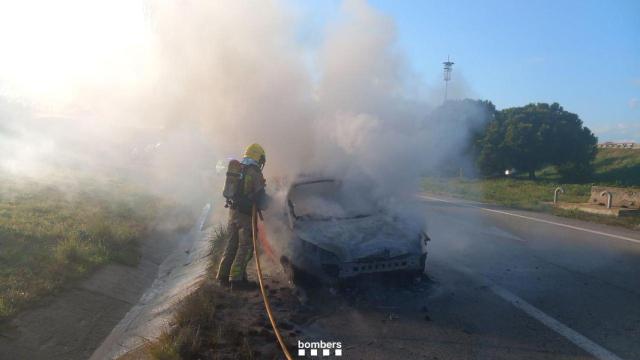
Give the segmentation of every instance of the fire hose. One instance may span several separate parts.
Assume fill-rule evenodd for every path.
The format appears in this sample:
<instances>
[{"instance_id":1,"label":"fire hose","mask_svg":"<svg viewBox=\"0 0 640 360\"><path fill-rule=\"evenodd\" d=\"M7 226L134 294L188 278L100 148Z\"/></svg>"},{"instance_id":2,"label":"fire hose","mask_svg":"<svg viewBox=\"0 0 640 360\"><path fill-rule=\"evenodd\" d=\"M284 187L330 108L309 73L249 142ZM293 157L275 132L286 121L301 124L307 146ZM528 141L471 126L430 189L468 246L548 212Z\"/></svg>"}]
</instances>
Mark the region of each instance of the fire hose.
<instances>
[{"instance_id":1,"label":"fire hose","mask_svg":"<svg viewBox=\"0 0 640 360\"><path fill-rule=\"evenodd\" d=\"M257 241L257 236L258 212L254 203L252 210L252 236L254 256L256 264L260 290L269 319L278 342L287 360L292 360L292 356L290 354L277 326L276 321L271 308L267 293L265 290L262 272L258 254Z\"/></svg>"}]
</instances>

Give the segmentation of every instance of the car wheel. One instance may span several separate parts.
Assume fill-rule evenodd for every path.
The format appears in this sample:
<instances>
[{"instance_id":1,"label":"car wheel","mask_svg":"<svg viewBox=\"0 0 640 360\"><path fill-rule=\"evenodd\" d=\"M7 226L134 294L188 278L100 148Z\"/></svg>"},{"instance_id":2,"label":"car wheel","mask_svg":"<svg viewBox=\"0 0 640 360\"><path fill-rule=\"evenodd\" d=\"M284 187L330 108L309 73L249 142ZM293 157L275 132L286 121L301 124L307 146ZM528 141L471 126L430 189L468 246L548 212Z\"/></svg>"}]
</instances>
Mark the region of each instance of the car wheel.
<instances>
[{"instance_id":1,"label":"car wheel","mask_svg":"<svg viewBox=\"0 0 640 360\"><path fill-rule=\"evenodd\" d=\"M293 265L286 257L282 257L280 261L283 267L284 271L288 278L289 282L295 286L306 288L316 288L321 286L320 282L317 278Z\"/></svg>"}]
</instances>

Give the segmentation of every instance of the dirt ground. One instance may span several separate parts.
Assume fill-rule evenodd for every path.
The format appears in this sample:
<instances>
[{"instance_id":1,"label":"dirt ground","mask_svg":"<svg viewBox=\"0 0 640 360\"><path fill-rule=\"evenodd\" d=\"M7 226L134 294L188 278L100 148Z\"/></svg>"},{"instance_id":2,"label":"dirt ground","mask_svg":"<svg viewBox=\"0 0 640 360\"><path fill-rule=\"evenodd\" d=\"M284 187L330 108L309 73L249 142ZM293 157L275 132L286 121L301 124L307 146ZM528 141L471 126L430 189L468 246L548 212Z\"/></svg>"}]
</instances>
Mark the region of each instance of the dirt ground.
<instances>
[{"instance_id":1,"label":"dirt ground","mask_svg":"<svg viewBox=\"0 0 640 360\"><path fill-rule=\"evenodd\" d=\"M259 289L231 292L214 284L222 292L228 294L226 300L231 304L220 311L219 317L226 320L231 320L236 325L236 329L246 338L255 358L260 359L281 359L283 356L265 309L264 302ZM303 302L306 297L302 292L291 284L281 266L263 254L260 258L264 277L265 287L279 330L290 350L294 354L297 341L303 334L306 325L312 315L305 312L305 306ZM227 243L222 242L213 245L212 256L212 264L214 273ZM252 258L247 269L248 280L258 283L255 259ZM211 358L236 358L236 354L223 352L217 353Z\"/></svg>"}]
</instances>

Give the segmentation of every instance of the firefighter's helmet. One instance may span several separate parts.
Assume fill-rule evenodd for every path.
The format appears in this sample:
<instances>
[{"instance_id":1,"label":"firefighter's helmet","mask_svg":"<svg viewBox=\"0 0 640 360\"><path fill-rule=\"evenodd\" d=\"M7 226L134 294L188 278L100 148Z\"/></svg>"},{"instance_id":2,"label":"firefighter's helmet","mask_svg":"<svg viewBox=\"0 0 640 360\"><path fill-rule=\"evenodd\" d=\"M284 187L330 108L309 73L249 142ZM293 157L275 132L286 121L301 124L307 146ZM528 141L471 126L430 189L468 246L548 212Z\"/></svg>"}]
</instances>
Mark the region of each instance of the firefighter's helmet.
<instances>
[{"instance_id":1,"label":"firefighter's helmet","mask_svg":"<svg viewBox=\"0 0 640 360\"><path fill-rule=\"evenodd\" d=\"M266 157L265 152L261 145L260 145L256 143L250 145L245 149L244 156L252 159L256 161L261 167L264 166L264 165L266 161Z\"/></svg>"}]
</instances>

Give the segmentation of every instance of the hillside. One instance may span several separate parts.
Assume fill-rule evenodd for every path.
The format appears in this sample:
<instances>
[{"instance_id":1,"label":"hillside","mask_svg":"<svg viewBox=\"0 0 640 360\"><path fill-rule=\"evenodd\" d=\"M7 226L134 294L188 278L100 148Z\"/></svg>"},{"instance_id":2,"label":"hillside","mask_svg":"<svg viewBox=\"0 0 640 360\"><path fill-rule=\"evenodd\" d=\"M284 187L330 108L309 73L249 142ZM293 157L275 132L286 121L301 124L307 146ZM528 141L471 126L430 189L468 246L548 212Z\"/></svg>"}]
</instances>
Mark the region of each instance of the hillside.
<instances>
[{"instance_id":1,"label":"hillside","mask_svg":"<svg viewBox=\"0 0 640 360\"><path fill-rule=\"evenodd\" d=\"M595 176L596 183L605 183L613 185L632 186L640 186L640 150L614 149L599 149L595 162L596 171Z\"/></svg>"},{"instance_id":2,"label":"hillside","mask_svg":"<svg viewBox=\"0 0 640 360\"><path fill-rule=\"evenodd\" d=\"M618 149L599 149L594 163L595 167L595 171L592 182L596 184L618 186L640 186L640 150ZM538 177L542 180L559 181L559 176L553 167L549 167L542 170L538 173Z\"/></svg>"}]
</instances>

